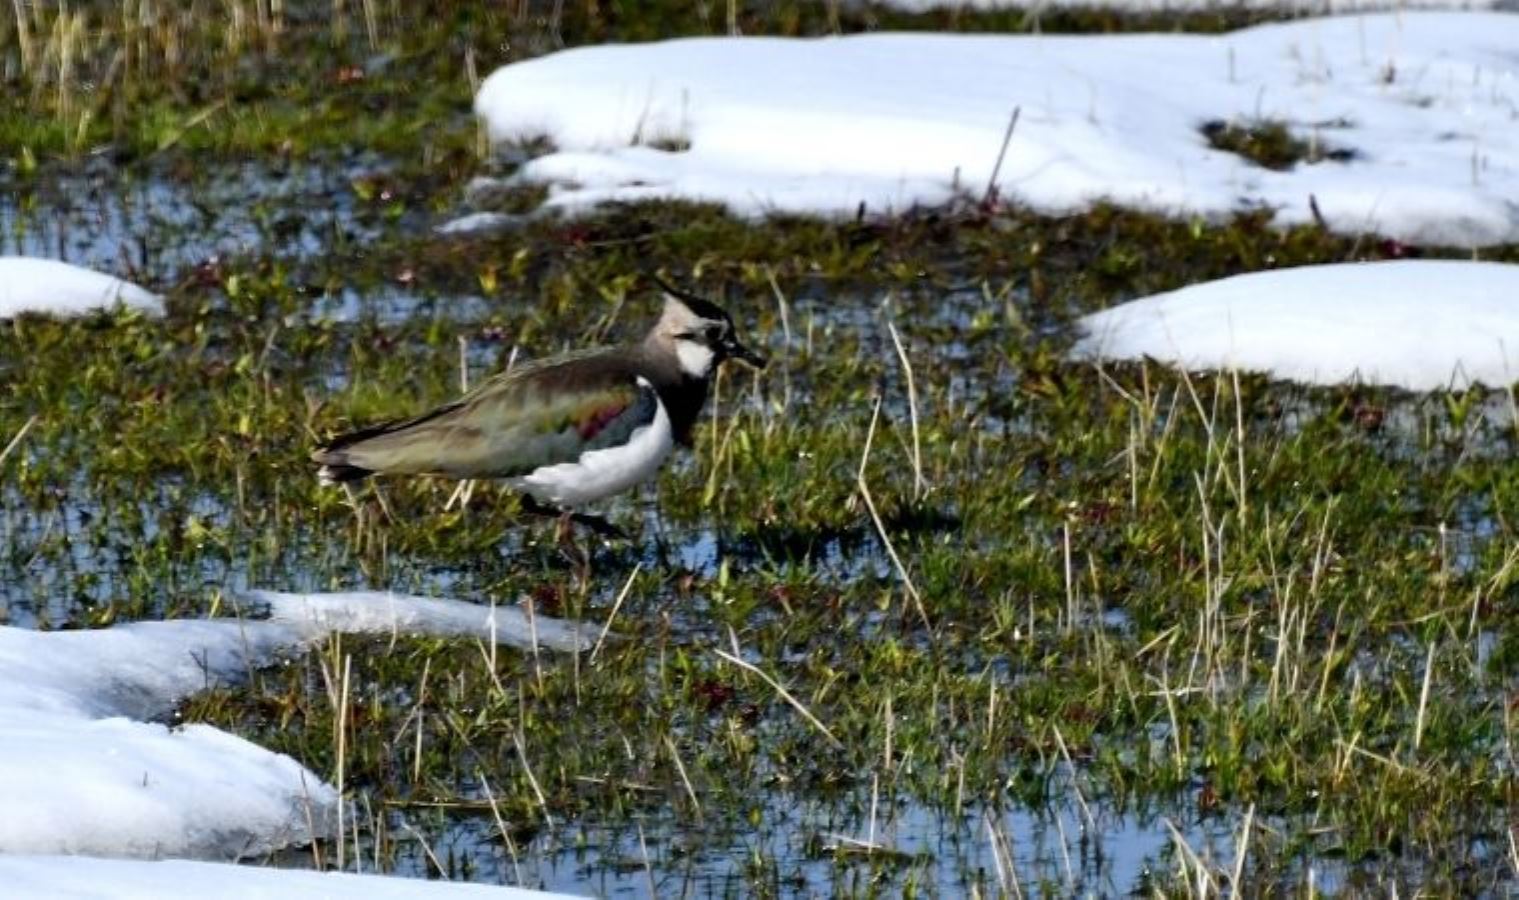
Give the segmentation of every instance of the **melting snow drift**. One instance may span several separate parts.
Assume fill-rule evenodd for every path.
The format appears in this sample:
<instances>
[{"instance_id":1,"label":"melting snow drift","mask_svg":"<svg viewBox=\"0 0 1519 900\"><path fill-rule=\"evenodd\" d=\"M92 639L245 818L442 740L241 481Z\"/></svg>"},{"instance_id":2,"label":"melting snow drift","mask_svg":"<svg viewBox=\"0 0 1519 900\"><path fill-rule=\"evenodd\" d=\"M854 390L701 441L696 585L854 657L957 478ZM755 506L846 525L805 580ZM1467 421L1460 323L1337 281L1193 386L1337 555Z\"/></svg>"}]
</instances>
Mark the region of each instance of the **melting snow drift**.
<instances>
[{"instance_id":1,"label":"melting snow drift","mask_svg":"<svg viewBox=\"0 0 1519 900\"><path fill-rule=\"evenodd\" d=\"M214 897L220 900L266 900L278 897L320 897L329 900L384 900L425 897L442 900L476 898L484 900L525 900L567 896L512 888L367 875L277 869L175 860L156 862L94 859L77 857L0 856L0 883L4 883L6 897L84 900L91 897L118 900L159 900L166 897Z\"/></svg>"},{"instance_id":2,"label":"melting snow drift","mask_svg":"<svg viewBox=\"0 0 1519 900\"><path fill-rule=\"evenodd\" d=\"M1133 360L1148 357L1190 369L1255 371L1310 384L1366 383L1390 385L1420 391L1464 387L1474 382L1497 388L1519 381L1519 265L1423 260L1310 266L1241 275L1140 299L1085 317L1080 324L1081 338L1071 352L1075 358Z\"/></svg>"},{"instance_id":3,"label":"melting snow drift","mask_svg":"<svg viewBox=\"0 0 1519 900\"><path fill-rule=\"evenodd\" d=\"M883 0L883 5L910 12L917 12L936 9L949 10L967 9L976 10L1025 9L1032 15L1043 9L1098 8L1137 13L1160 13L1188 11L1229 11L1237 9L1266 10L1295 15L1325 15L1400 9L1483 9L1502 8L1505 0L1224 0L1074 0L946 0Z\"/></svg>"},{"instance_id":4,"label":"melting snow drift","mask_svg":"<svg viewBox=\"0 0 1519 900\"><path fill-rule=\"evenodd\" d=\"M252 668L268 665L332 632L464 634L508 644L569 650L587 647L592 636L563 621L538 617L530 622L518 609L379 593L308 595L254 592L241 599L243 614L258 613L267 619L217 619L135 623L99 630L42 632L0 626L0 797L5 798L5 814L0 817L0 853L58 853L145 857L187 856L222 860L257 854L328 833L338 800L336 790L294 760L204 724L174 729L141 720L167 716L176 702L194 691L243 679Z\"/></svg>"},{"instance_id":5,"label":"melting snow drift","mask_svg":"<svg viewBox=\"0 0 1519 900\"><path fill-rule=\"evenodd\" d=\"M474 105L497 143L547 138L556 150L526 163L516 178L550 184L549 206L574 208L602 202L671 197L723 203L742 215L775 211L853 215L861 205L876 213L981 197L995 169L1000 194L1052 215L1080 211L1101 200L1168 214L1215 216L1269 206L1284 225L1310 222L1313 196L1327 226L1342 233L1377 232L1414 244L1485 245L1519 240L1519 15L1495 13L1406 13L1306 20L1255 27L1225 35L1139 34L1094 36L875 34L820 39L708 38L572 49L500 68L483 83ZM1273 171L1210 145L1202 130L1210 121L1247 125L1279 120L1308 145L1338 151L1339 158ZM1022 110L1000 171L995 168L1013 108Z\"/></svg>"},{"instance_id":6,"label":"melting snow drift","mask_svg":"<svg viewBox=\"0 0 1519 900\"><path fill-rule=\"evenodd\" d=\"M141 310L151 315L163 314L162 298L133 284L114 277L54 260L26 257L0 257L0 319L27 313L35 313L68 316L112 308L119 305Z\"/></svg>"}]
</instances>

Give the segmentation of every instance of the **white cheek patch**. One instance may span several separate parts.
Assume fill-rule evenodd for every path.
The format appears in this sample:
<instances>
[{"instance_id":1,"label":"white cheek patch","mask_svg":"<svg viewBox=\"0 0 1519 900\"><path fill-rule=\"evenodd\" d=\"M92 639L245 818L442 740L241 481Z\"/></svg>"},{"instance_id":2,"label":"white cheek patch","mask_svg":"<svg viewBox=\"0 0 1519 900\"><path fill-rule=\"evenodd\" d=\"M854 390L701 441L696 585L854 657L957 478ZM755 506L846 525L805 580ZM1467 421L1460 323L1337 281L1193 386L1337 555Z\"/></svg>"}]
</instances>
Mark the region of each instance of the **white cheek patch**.
<instances>
[{"instance_id":1,"label":"white cheek patch","mask_svg":"<svg viewBox=\"0 0 1519 900\"><path fill-rule=\"evenodd\" d=\"M676 341L676 351L680 367L685 374L697 378L705 378L710 372L714 363L715 355L712 349L693 341L681 339Z\"/></svg>"}]
</instances>

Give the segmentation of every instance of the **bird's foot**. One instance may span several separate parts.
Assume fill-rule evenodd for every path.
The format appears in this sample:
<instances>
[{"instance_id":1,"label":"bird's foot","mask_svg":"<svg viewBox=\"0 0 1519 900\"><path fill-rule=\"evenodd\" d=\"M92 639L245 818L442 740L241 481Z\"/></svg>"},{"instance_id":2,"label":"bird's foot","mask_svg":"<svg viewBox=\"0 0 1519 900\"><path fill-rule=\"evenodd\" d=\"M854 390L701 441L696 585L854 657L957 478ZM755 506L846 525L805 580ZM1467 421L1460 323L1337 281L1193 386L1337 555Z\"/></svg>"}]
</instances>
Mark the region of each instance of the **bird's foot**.
<instances>
[{"instance_id":1,"label":"bird's foot","mask_svg":"<svg viewBox=\"0 0 1519 900\"><path fill-rule=\"evenodd\" d=\"M567 527L567 523L574 523L587 528L597 535L608 540L630 540L630 536L622 529L603 517L560 509L551 505L541 503L530 495L523 494L521 504L522 511L535 515L559 519L563 527ZM561 535L561 541L566 536Z\"/></svg>"},{"instance_id":2,"label":"bird's foot","mask_svg":"<svg viewBox=\"0 0 1519 900\"><path fill-rule=\"evenodd\" d=\"M580 513L571 513L569 517L572 522L584 526L603 538L608 540L627 541L631 540L630 535L624 530L603 517Z\"/></svg>"}]
</instances>

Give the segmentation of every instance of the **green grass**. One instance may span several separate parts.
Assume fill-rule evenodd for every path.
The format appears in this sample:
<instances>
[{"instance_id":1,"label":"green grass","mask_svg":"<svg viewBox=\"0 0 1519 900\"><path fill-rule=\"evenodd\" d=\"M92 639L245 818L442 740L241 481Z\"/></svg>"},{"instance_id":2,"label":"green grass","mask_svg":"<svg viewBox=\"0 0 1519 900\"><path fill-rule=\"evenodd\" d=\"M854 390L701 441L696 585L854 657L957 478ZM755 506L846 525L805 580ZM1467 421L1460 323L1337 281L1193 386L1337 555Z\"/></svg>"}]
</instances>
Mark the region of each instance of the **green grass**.
<instances>
[{"instance_id":1,"label":"green grass","mask_svg":"<svg viewBox=\"0 0 1519 900\"><path fill-rule=\"evenodd\" d=\"M1294 137L1284 124L1277 122L1236 123L1213 120L1204 124L1201 130L1212 147L1240 155L1265 168L1276 170L1287 170L1302 162L1315 163L1326 161L1344 162L1353 158L1355 152L1325 146L1316 138L1311 141Z\"/></svg>"},{"instance_id":2,"label":"green grass","mask_svg":"<svg viewBox=\"0 0 1519 900\"><path fill-rule=\"evenodd\" d=\"M1228 9L1182 14L1130 14L1101 10L967 12L943 10L912 14L868 5L769 0L724 4L673 4L656 0L592 0L582 3L437 4L426 10L384 0L348 5L320 2L150 5L121 2L29 5L29 15L0 17L0 155L21 170L53 157L73 158L107 147L118 160L144 160L175 146L221 158L252 155L303 156L357 146L431 161L456 155L477 146L469 113L473 82L498 65L573 45L723 34L802 36L885 30L1084 33L1138 30L1221 32L1268 19L1265 13Z\"/></svg>"},{"instance_id":3,"label":"green grass","mask_svg":"<svg viewBox=\"0 0 1519 900\"><path fill-rule=\"evenodd\" d=\"M244 688L203 695L185 709L334 773L337 724L319 670L351 654L354 680L346 785L373 805L482 817L484 772L504 820L528 836L553 821L600 825L668 815L655 841L702 841L696 814L764 835L764 806L778 791L862 813L872 792L932 810L1047 807L1069 797L1068 753L1085 800L1105 816L1146 809L1187 826L1232 827L1254 808L1250 863L1254 883L1301 884L1307 865L1378 874L1393 856L1412 863L1408 883L1453 890L1485 886L1479 841L1500 839L1509 798L1507 693L1513 674L1510 536L1513 428L1474 413L1475 396L1421 399L1362 389L1315 390L1134 367L1099 374L1058 361L1072 314L1130 295L1250 267L1341 258L1349 246L1311 230L1276 233L1246 219L1220 228L1165 223L1108 209L1060 223L1012 213L989 223L901 222L870 229L797 221L753 227L709 210L664 204L467 244L403 238L338 259L231 262L217 286L177 292L165 324L122 316L83 325L12 322L0 434L40 417L4 476L20 523L4 577L28 585L40 566L50 602L84 599L67 621L198 613L225 582L324 587L365 583L508 602L529 595L542 613L603 622L635 563L641 568L614 624L628 638L590 660L534 659L437 641L345 642ZM629 287L627 273L649 266L702 273L777 362L763 377L731 372L694 451L659 481L657 503L614 504L613 516L644 529L633 545L599 550L584 584L541 530L483 488L466 512L441 512L452 485L428 481L385 484L395 519L355 518L339 493L317 489L304 455L323 434L446 399L456 390L461 339L479 378L517 346L534 356L588 340L593 332L635 333L651 301ZM405 265L429 295L471 293L494 264L494 292L479 319L449 317L443 304L405 320L300 324L297 284L332 279L362 287ZM825 851L819 865L944 892L925 864ZM885 404L864 473L929 628L885 554L855 481L876 398ZM837 745L759 679L725 663L731 636L829 729ZM925 494L915 489L906 380L885 328L890 315L913 367ZM760 854L747 886L759 890L796 862ZM792 339L785 341L770 273L785 299ZM82 506L91 517L48 528L49 517ZM514 740L544 763L529 780Z\"/></svg>"},{"instance_id":4,"label":"green grass","mask_svg":"<svg viewBox=\"0 0 1519 900\"><path fill-rule=\"evenodd\" d=\"M9 321L0 366L0 444L37 419L0 471L0 572L13 618L57 627L205 613L229 585L324 589L367 585L504 602L603 624L627 583L612 642L593 659L486 652L467 641L334 641L289 665L190 699L183 717L232 729L335 778L341 728L346 790L362 813L359 842L387 868L433 871L489 880L541 879L594 891L610 885L739 894L990 894L1013 887L994 865L992 843L1012 839L1023 891L1196 891L1195 851L1215 887L1233 884L1234 862L1201 846L1246 847L1240 890L1469 893L1511 887L1512 696L1519 670L1514 618L1515 430L1506 393L1419 397L1362 388L1316 389L1134 365L1101 372L1061 361L1075 316L1134 296L1246 270L1376 256L1379 243L1271 227L1258 215L1222 222L1169 222L1108 208L1055 220L1012 209L859 223L735 220L710 207L650 203L463 241L405 226L410 211L451 211L478 170L464 52L487 72L503 39L534 53L553 45L554 22L459 4L421 22L400 22L380 3L381 65L361 79L333 74L372 57L361 12L339 29L321 4L294 9L285 30L231 35L205 14L175 27L190 52L176 65L145 52L89 121L45 77L22 78L0 104L0 155L34 160L5 177L38 197L81 149L108 142L130 172L240 162L341 168L354 145L378 153L384 174L346 178L355 216L378 222L373 239L283 255L255 250L194 271L148 272L171 290L164 322L117 314L75 323ZM366 491L358 517L340 492L318 488L305 455L319 440L354 424L417 411L458 392L461 347L472 381L524 355L637 333L654 309L638 273L664 269L723 299L774 364L762 375L730 371L695 446L640 497L609 505L636 540L595 550L588 580L496 489L482 486L467 509L442 510L454 486L437 481L385 482L391 520ZM568 3L556 31L565 42L726 30L724 12ZM1071 869L1053 829L1087 822L1092 837L1174 822L1188 848L1151 840L1148 872L1115 871L1070 833ZM826 3L738 8L747 34L829 30ZM105 65L126 36L95 20L82 66ZM352 322L310 315L315 298L350 290L361 299ZM930 22L871 12L842 14L839 29ZM326 684L351 664L349 717L340 722ZM723 656L735 645L808 713ZM877 401L882 406L862 475L885 532L878 531L858 478ZM142 239L168 249L188 238L167 225ZM416 303L402 316L385 307L395 289ZM887 324L901 333L916 403ZM1016 823L1043 818L1042 849ZM304 213L267 199L269 222ZM956 28L996 27L1007 19L963 17ZM872 853L841 842L876 834Z\"/></svg>"}]
</instances>

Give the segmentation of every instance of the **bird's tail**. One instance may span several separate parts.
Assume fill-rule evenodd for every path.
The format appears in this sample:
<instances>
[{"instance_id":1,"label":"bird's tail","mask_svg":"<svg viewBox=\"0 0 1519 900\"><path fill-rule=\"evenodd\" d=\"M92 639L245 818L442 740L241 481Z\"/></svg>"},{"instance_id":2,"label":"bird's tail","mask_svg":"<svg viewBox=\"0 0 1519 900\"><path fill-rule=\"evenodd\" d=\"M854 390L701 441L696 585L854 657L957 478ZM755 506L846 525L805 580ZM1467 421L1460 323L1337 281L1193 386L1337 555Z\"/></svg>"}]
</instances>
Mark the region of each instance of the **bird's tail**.
<instances>
[{"instance_id":1,"label":"bird's tail","mask_svg":"<svg viewBox=\"0 0 1519 900\"><path fill-rule=\"evenodd\" d=\"M373 474L375 470L357 464L350 458L352 449L360 443L392 432L397 427L397 423L387 423L379 426L363 429L339 437L311 453L311 460L319 464L318 476L320 484L329 485L359 481Z\"/></svg>"},{"instance_id":2,"label":"bird's tail","mask_svg":"<svg viewBox=\"0 0 1519 900\"><path fill-rule=\"evenodd\" d=\"M312 453L310 458L321 466L318 475L323 485L359 481L375 473L398 474L426 474L434 471L428 439L435 433L428 426L458 409L461 404L457 402L436 409L415 418L388 422L355 431L337 438Z\"/></svg>"},{"instance_id":3,"label":"bird's tail","mask_svg":"<svg viewBox=\"0 0 1519 900\"><path fill-rule=\"evenodd\" d=\"M361 467L337 463L322 464L318 471L319 484L327 486L362 480L373 474L372 470L365 469Z\"/></svg>"}]
</instances>

